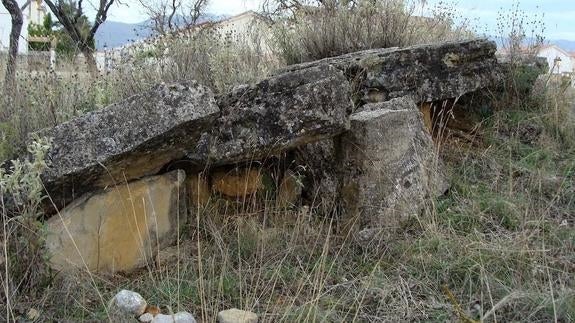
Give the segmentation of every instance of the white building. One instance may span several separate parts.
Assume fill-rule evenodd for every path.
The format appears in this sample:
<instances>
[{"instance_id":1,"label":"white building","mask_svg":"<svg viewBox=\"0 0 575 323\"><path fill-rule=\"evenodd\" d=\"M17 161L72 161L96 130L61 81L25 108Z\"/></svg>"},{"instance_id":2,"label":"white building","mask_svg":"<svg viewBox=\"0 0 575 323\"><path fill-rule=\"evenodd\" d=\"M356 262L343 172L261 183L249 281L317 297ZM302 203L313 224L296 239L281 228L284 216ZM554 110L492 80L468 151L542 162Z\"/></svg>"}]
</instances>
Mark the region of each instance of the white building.
<instances>
[{"instance_id":1,"label":"white building","mask_svg":"<svg viewBox=\"0 0 575 323\"><path fill-rule=\"evenodd\" d=\"M28 27L31 23L38 24L42 24L47 11L45 6L42 0L17 0L20 7L26 7L23 11L23 25L21 35L19 41L19 53L23 54L27 53L28 47L27 43L28 33ZM0 51L8 51L9 43L11 28L11 17L10 15L3 5L0 5Z\"/></svg>"},{"instance_id":2,"label":"white building","mask_svg":"<svg viewBox=\"0 0 575 323\"><path fill-rule=\"evenodd\" d=\"M269 42L270 33L266 31L270 28L272 21L265 17L253 11L248 11L243 13L214 22L205 22L191 27L170 32L166 35L160 35L130 43L123 46L102 51L96 54L96 59L98 67L101 71L115 68L139 53L146 51L153 51L159 48L166 48L169 43L175 38L184 40L192 37L199 31L208 29L216 32L216 35L222 40L228 40L234 42L238 42L249 39L249 45L259 45L262 50L266 53L271 53ZM150 61L156 63L155 58Z\"/></svg>"},{"instance_id":3,"label":"white building","mask_svg":"<svg viewBox=\"0 0 575 323\"><path fill-rule=\"evenodd\" d=\"M575 57L573 54L566 51L555 45L547 45L540 48L537 54L538 57L542 57L546 59L550 68L549 72L552 74L570 74L575 73Z\"/></svg>"}]
</instances>

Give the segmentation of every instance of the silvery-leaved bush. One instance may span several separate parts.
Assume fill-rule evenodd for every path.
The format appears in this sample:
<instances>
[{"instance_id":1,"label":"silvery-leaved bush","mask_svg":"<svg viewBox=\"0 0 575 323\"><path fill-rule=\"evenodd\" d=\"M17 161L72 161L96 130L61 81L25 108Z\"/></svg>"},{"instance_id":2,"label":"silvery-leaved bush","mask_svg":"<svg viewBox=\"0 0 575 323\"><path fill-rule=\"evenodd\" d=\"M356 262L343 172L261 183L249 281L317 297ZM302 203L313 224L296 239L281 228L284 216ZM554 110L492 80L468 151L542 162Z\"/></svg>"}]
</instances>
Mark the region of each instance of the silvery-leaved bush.
<instances>
[{"instance_id":1,"label":"silvery-leaved bush","mask_svg":"<svg viewBox=\"0 0 575 323\"><path fill-rule=\"evenodd\" d=\"M0 191L3 196L10 196L17 205L27 205L35 209L43 198L43 186L40 176L46 167L45 158L46 154L50 147L49 139L45 138L37 138L31 142L27 148L30 156L30 159L12 161L11 171L7 172L0 168Z\"/></svg>"}]
</instances>

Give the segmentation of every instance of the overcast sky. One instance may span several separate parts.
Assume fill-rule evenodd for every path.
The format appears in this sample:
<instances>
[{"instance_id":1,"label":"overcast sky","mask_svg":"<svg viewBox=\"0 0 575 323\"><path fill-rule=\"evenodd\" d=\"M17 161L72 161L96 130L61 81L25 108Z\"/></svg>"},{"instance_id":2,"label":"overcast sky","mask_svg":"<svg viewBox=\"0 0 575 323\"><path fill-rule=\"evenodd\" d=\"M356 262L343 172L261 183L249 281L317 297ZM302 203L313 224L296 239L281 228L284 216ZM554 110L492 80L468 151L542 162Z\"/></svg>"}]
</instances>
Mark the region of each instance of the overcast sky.
<instances>
[{"instance_id":1,"label":"overcast sky","mask_svg":"<svg viewBox=\"0 0 575 323\"><path fill-rule=\"evenodd\" d=\"M562 39L575 40L575 0L520 0L520 8L532 17L544 15L543 19L546 29L545 36L549 39ZM496 25L498 14L504 10L508 10L513 6L514 0L427 0L429 8L433 7L440 2L452 4L462 16L469 18L481 33L496 34ZM262 0L211 0L208 12L216 14L234 15L249 10L258 10ZM111 9L109 20L133 23L145 20L145 16L137 4L137 0L123 0L123 5L119 5Z\"/></svg>"}]
</instances>

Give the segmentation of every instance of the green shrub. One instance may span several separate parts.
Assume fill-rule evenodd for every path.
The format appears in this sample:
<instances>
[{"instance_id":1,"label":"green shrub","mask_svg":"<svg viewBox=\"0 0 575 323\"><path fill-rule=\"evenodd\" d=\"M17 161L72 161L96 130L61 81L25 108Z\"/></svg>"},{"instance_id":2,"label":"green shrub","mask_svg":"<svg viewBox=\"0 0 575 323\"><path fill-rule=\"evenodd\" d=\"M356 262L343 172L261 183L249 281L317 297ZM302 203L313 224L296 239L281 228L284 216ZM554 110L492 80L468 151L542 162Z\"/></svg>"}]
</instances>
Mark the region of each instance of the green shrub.
<instances>
[{"instance_id":1,"label":"green shrub","mask_svg":"<svg viewBox=\"0 0 575 323\"><path fill-rule=\"evenodd\" d=\"M28 149L30 160L23 160L13 161L10 173L0 168L0 210L2 214L2 232L0 236L4 249L2 253L4 258L0 263L3 274L3 288L4 292L0 298L0 303L6 304L13 303L21 297L26 298L45 287L49 283L50 273L44 257L43 249L44 239L44 226L39 217L42 213L39 207L44 197L44 191L40 176L46 166L44 158L49 146L48 142L44 139L37 139L31 143ZM12 210L6 210L6 204L18 211L13 217Z\"/></svg>"}]
</instances>

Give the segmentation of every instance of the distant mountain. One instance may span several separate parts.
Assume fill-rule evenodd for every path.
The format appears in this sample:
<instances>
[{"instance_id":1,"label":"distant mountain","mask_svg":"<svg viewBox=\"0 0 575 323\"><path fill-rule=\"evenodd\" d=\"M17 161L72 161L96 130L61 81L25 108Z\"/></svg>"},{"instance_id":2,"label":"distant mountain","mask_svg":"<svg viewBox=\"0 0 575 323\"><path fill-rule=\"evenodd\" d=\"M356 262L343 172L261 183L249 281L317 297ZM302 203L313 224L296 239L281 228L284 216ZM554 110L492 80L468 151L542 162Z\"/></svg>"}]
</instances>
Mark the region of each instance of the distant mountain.
<instances>
[{"instance_id":1,"label":"distant mountain","mask_svg":"<svg viewBox=\"0 0 575 323\"><path fill-rule=\"evenodd\" d=\"M119 47L132 42L150 37L153 33L148 20L140 23L133 24L111 21L105 21L99 28L96 34L96 47L99 51L104 48L112 48Z\"/></svg>"},{"instance_id":2,"label":"distant mountain","mask_svg":"<svg viewBox=\"0 0 575 323\"><path fill-rule=\"evenodd\" d=\"M113 21L105 21L99 28L96 34L96 48L99 50L106 48L114 48L123 46L132 42L150 37L154 33L151 27L151 21L147 20L139 23L132 24ZM198 23L209 21L217 21L226 18L226 16L210 14L206 14L198 19ZM176 17L176 22L182 19L177 17Z\"/></svg>"},{"instance_id":3,"label":"distant mountain","mask_svg":"<svg viewBox=\"0 0 575 323\"><path fill-rule=\"evenodd\" d=\"M575 41L569 40L557 40L545 39L545 44L552 44L557 46L567 51L575 51ZM503 42L501 38L499 37L495 37L491 36L490 39L494 40L497 44L498 47L501 47ZM534 40L530 38L527 39L528 42L532 42Z\"/></svg>"},{"instance_id":4,"label":"distant mountain","mask_svg":"<svg viewBox=\"0 0 575 323\"><path fill-rule=\"evenodd\" d=\"M554 44L563 49L569 51L575 51L575 41L567 40L551 40L550 43Z\"/></svg>"}]
</instances>

